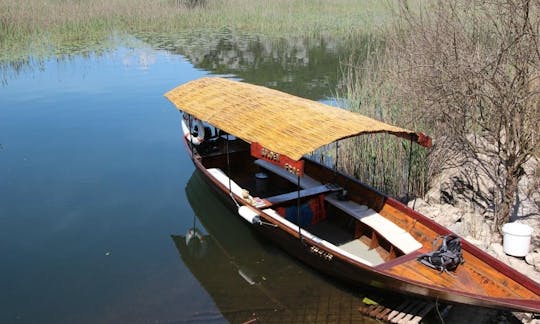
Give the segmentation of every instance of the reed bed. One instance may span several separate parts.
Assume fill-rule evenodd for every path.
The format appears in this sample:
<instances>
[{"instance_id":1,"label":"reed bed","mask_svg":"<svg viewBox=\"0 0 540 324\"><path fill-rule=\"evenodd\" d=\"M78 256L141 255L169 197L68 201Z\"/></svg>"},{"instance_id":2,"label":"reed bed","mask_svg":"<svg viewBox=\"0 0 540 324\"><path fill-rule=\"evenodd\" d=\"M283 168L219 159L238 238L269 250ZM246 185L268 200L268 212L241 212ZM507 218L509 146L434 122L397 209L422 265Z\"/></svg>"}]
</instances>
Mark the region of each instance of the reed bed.
<instances>
[{"instance_id":1,"label":"reed bed","mask_svg":"<svg viewBox=\"0 0 540 324\"><path fill-rule=\"evenodd\" d=\"M160 32L182 32L200 29L217 29L226 27L236 31L248 34L261 34L272 37L316 36L327 35L342 38L351 38L358 34L375 32L378 26L382 25L390 15L389 4L374 0L363 1L347 0L326 1L318 0L206 0L202 6L186 6L184 0L95 0L91 1L73 0L0 0L0 62L52 51L59 52L70 43L91 44L107 41L113 33L125 33L130 34Z\"/></svg>"},{"instance_id":2,"label":"reed bed","mask_svg":"<svg viewBox=\"0 0 540 324\"><path fill-rule=\"evenodd\" d=\"M400 199L406 201L413 197L423 196L428 189L431 169L428 157L428 149L390 135L375 134L348 139L342 142L339 148L339 168L377 189L383 192ZM372 39L363 43L365 47L358 50L359 55L353 55L348 61L343 64L343 79L338 94L346 103L348 109L385 122L407 128L431 133L428 125L420 124L415 116L420 112L415 112L413 108L397 104L392 99L394 95L394 86L391 80L385 78L384 70L390 68L385 57L385 47L383 42Z\"/></svg>"},{"instance_id":3,"label":"reed bed","mask_svg":"<svg viewBox=\"0 0 540 324\"><path fill-rule=\"evenodd\" d=\"M88 1L66 0L51 0L47 1L33 0L20 1L16 0L1 0L0 4L2 23L2 31L16 35L65 26L74 27L86 25L97 27L117 28L141 30L155 29L162 31L180 28L198 28L227 27L244 31L285 36L292 32L298 34L327 32L343 35L359 29L372 31L377 24L384 22L389 13L387 5L375 0L364 1L346 0L327 1L303 0L207 0L204 6L187 7L182 5L183 1L167 0L150 1L146 0L98 0Z\"/></svg>"}]
</instances>

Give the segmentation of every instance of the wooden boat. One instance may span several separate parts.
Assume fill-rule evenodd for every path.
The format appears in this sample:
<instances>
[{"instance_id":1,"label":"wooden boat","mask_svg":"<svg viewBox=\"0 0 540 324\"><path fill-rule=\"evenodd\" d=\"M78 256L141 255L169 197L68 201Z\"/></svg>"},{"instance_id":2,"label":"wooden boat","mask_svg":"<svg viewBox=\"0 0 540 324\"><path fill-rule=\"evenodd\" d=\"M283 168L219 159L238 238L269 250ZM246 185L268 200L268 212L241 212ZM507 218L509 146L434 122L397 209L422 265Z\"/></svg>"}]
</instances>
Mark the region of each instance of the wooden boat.
<instances>
[{"instance_id":1,"label":"wooden boat","mask_svg":"<svg viewBox=\"0 0 540 324\"><path fill-rule=\"evenodd\" d=\"M419 256L432 250L432 244L439 237L453 232L399 202L350 177L305 157L310 152L341 139L369 133L388 133L428 147L432 141L426 135L376 121L361 115L266 88L220 78L203 78L181 85L164 95L184 114L182 120L185 144L194 164L209 184L219 192L224 202L230 205L251 227L300 260L328 274L357 285L364 285L449 302L536 313L540 313L540 285L466 241L462 239L464 263L452 272L441 272L428 267L416 260Z\"/></svg>"}]
</instances>

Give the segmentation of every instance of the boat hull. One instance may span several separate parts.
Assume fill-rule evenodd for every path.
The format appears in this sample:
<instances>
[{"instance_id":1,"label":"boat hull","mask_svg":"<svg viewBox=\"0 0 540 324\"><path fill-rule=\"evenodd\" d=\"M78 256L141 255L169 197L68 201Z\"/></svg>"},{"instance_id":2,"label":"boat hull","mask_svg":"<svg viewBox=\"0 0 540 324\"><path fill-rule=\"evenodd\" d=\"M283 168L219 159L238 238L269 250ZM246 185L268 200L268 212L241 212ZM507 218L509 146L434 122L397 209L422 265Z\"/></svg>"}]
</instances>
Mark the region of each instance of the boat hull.
<instances>
[{"instance_id":1,"label":"boat hull","mask_svg":"<svg viewBox=\"0 0 540 324\"><path fill-rule=\"evenodd\" d=\"M364 287L368 286L377 289L428 299L434 299L445 302L472 305L481 307L505 309L509 310L536 313L540 313L540 304L536 301L530 301L518 299L491 298L487 296L471 294L450 288L444 289L416 281L412 278L397 277L387 270L392 262L374 267L370 267L335 255L316 242L296 232L292 233L290 229L286 229L281 226L273 226L262 224L251 224L251 228L259 234L275 244L292 256L323 273L355 286ZM236 214L239 206L231 199L230 193L213 180L210 174L200 160L200 156L192 150L191 144L184 138L187 149L195 166L204 180L213 190L222 202ZM415 252L401 257L399 261L403 262L405 258L414 261L421 252ZM396 201L392 200L392 204L397 204L401 208L407 208ZM415 217L425 217L419 214ZM385 197L385 201L391 199Z\"/></svg>"},{"instance_id":2,"label":"boat hull","mask_svg":"<svg viewBox=\"0 0 540 324\"><path fill-rule=\"evenodd\" d=\"M507 302L480 298L476 296L469 296L441 290L418 284L401 280L374 269L356 266L335 256L328 260L328 254L323 255L313 249L321 249L316 243L304 238L300 239L280 228L267 225L251 225L252 229L294 257L326 274L353 285L361 287L367 286L378 289L403 294L414 295L421 298L436 299L447 302L471 305L492 308L500 308L532 312L538 312L538 305L522 305L518 307ZM223 203L235 213L238 208L231 199L228 193L220 189L211 179L206 176L202 165L195 163L206 182L214 191ZM419 254L414 254L407 257L414 258Z\"/></svg>"}]
</instances>

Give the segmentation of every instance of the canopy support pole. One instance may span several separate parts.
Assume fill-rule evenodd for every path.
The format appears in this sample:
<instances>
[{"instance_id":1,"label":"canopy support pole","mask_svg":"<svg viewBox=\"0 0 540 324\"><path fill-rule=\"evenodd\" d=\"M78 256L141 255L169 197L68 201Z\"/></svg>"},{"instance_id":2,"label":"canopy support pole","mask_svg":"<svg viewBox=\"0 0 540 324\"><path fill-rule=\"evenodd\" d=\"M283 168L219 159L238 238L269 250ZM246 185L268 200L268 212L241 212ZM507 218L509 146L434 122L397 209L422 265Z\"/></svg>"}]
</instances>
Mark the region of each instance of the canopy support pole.
<instances>
[{"instance_id":1,"label":"canopy support pole","mask_svg":"<svg viewBox=\"0 0 540 324\"><path fill-rule=\"evenodd\" d=\"M192 121L193 119L191 115L189 114L188 113L188 117L189 121L188 123L189 131L188 129L189 134L188 141L189 141L189 145L191 153L191 157L193 161L194 159L194 145L192 142L192 138L193 136L191 132L192 132Z\"/></svg>"},{"instance_id":2,"label":"canopy support pole","mask_svg":"<svg viewBox=\"0 0 540 324\"><path fill-rule=\"evenodd\" d=\"M229 195L230 197L237 207L238 208L242 207L240 205L234 197L232 191L232 186L231 181L232 183L231 176L230 158L229 155L229 135L227 132L226 137L226 148L227 168L227 172L229 187Z\"/></svg>"},{"instance_id":3,"label":"canopy support pole","mask_svg":"<svg viewBox=\"0 0 540 324\"><path fill-rule=\"evenodd\" d=\"M302 242L301 224L300 221L301 217L300 212L300 189L301 191L300 184L300 177L298 174L297 179L297 222L298 228L299 238Z\"/></svg>"},{"instance_id":4,"label":"canopy support pole","mask_svg":"<svg viewBox=\"0 0 540 324\"><path fill-rule=\"evenodd\" d=\"M408 204L408 202L410 198L410 181L412 166L412 152L413 142L412 138L410 139L409 154L408 168L407 177L407 188L406 201Z\"/></svg>"},{"instance_id":5,"label":"canopy support pole","mask_svg":"<svg viewBox=\"0 0 540 324\"><path fill-rule=\"evenodd\" d=\"M227 168L229 188L229 194L232 198L232 193L231 174L230 162L229 151L229 133L227 133L226 136L226 152L227 164Z\"/></svg>"},{"instance_id":6,"label":"canopy support pole","mask_svg":"<svg viewBox=\"0 0 540 324\"><path fill-rule=\"evenodd\" d=\"M335 150L336 150L335 157L334 171L338 172L337 171L338 167L339 155L339 140L338 140L334 143L336 143Z\"/></svg>"}]
</instances>

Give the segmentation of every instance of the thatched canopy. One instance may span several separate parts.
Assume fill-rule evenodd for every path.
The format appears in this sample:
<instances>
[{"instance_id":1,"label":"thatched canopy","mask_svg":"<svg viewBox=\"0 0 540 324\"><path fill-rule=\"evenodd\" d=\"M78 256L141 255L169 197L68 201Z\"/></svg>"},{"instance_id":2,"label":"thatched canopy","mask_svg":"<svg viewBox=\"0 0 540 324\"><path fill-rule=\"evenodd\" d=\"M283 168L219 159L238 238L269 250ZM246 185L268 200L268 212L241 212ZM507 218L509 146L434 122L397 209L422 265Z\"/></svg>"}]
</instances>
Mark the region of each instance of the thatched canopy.
<instances>
[{"instance_id":1,"label":"thatched canopy","mask_svg":"<svg viewBox=\"0 0 540 324\"><path fill-rule=\"evenodd\" d=\"M431 146L431 139L425 135L387 124L356 113L260 86L214 77L190 81L164 94L177 108L250 143L257 142L271 151L286 155L295 160L300 160L302 156L337 140L362 134L375 133L389 133L403 138L412 140L426 147Z\"/></svg>"}]
</instances>

